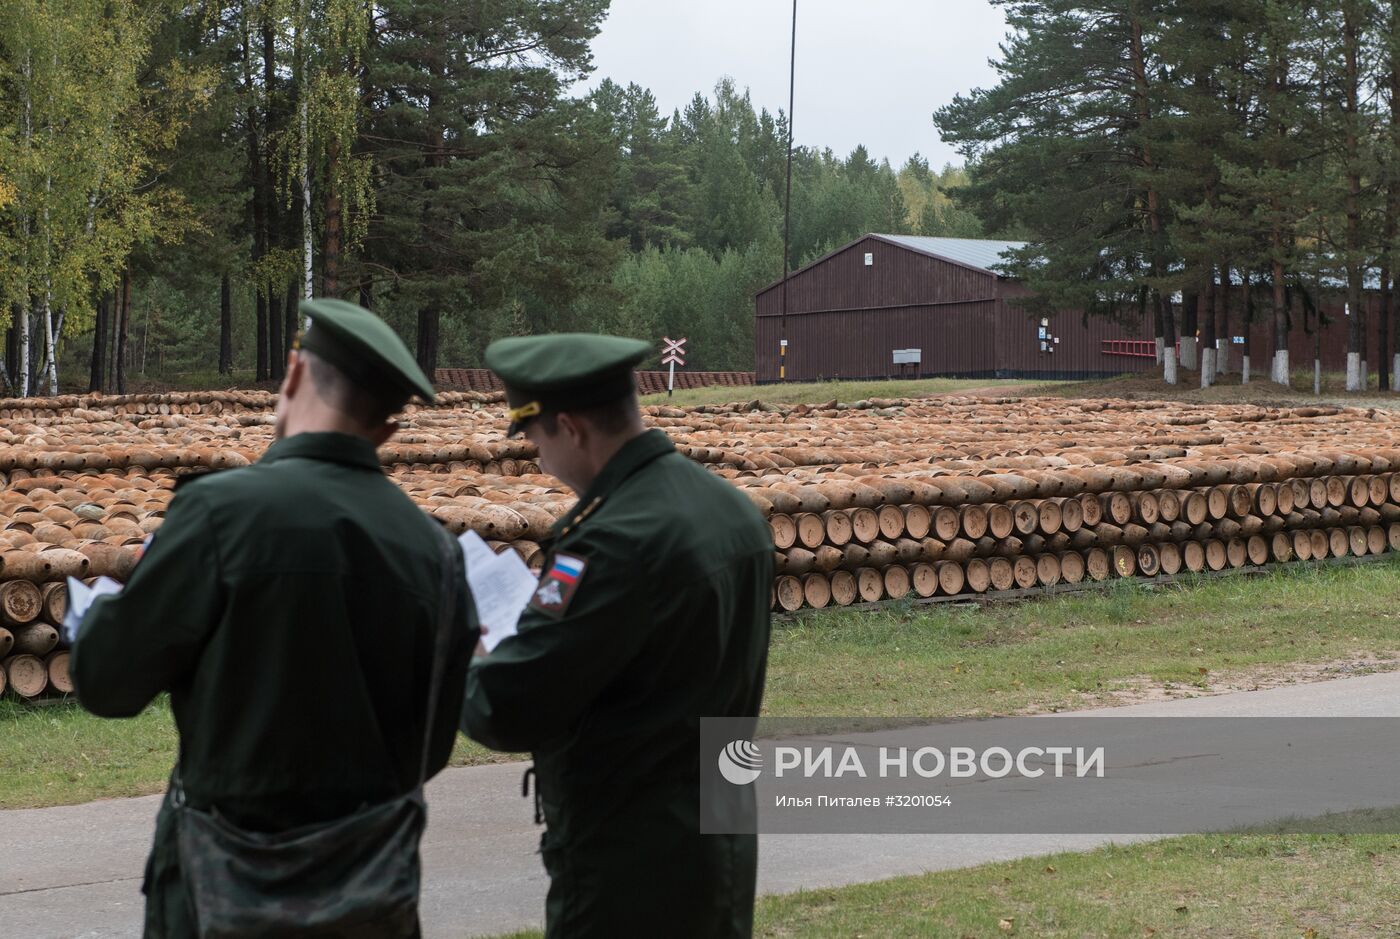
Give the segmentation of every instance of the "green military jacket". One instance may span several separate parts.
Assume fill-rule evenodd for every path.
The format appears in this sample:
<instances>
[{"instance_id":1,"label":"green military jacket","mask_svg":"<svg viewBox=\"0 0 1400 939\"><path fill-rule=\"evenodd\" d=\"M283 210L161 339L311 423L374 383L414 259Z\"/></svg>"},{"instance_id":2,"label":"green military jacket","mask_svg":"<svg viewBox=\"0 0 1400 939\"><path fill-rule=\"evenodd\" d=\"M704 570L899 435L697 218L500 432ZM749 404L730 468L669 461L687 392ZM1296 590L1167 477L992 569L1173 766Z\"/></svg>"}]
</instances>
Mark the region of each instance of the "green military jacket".
<instances>
[{"instance_id":1,"label":"green military jacket","mask_svg":"<svg viewBox=\"0 0 1400 939\"><path fill-rule=\"evenodd\" d=\"M412 789L419 773L441 580L441 542L433 521L385 476L370 442L335 433L306 433L280 440L253 467L209 474L179 487L166 518L121 594L98 599L83 620L71 661L79 701L90 711L110 718L137 715L159 692L168 691L180 738L182 778L190 805L215 808L241 826L270 832L334 818ZM147 937L194 934L179 870L169 802L162 805L146 873ZM462 585L430 750L430 773L444 767L454 742L465 669L478 635L468 590ZM461 570L461 550L454 544L455 565Z\"/></svg>"},{"instance_id":2,"label":"green military jacket","mask_svg":"<svg viewBox=\"0 0 1400 939\"><path fill-rule=\"evenodd\" d=\"M756 838L698 834L699 718L758 715L763 688L769 637L773 549L767 527L754 507L737 490L676 452L663 432L652 430L623 446L572 510L557 523L539 589L522 617L519 631L469 668L462 726L471 737L499 750L533 752L538 795L547 827L541 849L550 878L546 931L550 937L625 936L730 936L750 934L756 871Z\"/></svg>"}]
</instances>

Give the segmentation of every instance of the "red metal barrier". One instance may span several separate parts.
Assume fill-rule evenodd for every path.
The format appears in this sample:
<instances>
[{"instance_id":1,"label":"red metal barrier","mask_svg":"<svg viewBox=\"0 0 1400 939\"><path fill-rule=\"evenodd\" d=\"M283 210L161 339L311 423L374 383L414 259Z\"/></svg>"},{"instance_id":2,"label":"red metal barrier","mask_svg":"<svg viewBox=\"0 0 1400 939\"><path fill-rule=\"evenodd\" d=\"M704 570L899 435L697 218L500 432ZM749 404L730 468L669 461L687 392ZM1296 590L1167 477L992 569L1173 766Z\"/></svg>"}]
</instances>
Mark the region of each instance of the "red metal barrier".
<instances>
[{"instance_id":1,"label":"red metal barrier","mask_svg":"<svg viewBox=\"0 0 1400 939\"><path fill-rule=\"evenodd\" d=\"M1101 350L1104 355L1150 358L1156 359L1156 347L1155 340L1107 340L1102 340Z\"/></svg>"}]
</instances>

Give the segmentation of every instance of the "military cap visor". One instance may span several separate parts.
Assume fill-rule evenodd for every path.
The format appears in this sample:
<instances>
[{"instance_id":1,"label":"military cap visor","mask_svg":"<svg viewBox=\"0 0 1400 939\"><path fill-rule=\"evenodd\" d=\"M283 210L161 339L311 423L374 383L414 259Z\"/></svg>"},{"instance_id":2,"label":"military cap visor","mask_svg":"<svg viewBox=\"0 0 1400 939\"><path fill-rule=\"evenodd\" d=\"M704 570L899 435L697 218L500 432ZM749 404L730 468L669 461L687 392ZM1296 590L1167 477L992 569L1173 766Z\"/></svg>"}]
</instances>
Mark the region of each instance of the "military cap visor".
<instances>
[{"instance_id":1,"label":"military cap visor","mask_svg":"<svg viewBox=\"0 0 1400 939\"><path fill-rule=\"evenodd\" d=\"M310 321L309 328L299 342L299 347L320 357L341 371L352 381L366 390L384 397L400 396L404 402L415 394L430 404L435 401L433 386L399 336L378 316L358 305L337 299L321 298L300 302L299 309Z\"/></svg>"},{"instance_id":2,"label":"military cap visor","mask_svg":"<svg viewBox=\"0 0 1400 939\"><path fill-rule=\"evenodd\" d=\"M639 340L586 333L567 333L502 339L492 343L486 350L486 363L501 379L505 386L510 424L507 435L513 436L521 431L529 420L542 414L587 408L606 404L632 394L635 390L634 367L650 353L650 345Z\"/></svg>"}]
</instances>

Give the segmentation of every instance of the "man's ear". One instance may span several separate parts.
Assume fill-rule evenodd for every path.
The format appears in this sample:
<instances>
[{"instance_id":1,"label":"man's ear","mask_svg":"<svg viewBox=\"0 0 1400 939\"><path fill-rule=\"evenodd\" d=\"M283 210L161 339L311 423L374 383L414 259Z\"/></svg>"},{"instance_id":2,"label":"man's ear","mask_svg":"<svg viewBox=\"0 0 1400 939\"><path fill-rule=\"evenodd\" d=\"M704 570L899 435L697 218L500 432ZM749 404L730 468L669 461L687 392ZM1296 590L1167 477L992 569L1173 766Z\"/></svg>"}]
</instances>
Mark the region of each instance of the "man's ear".
<instances>
[{"instance_id":1,"label":"man's ear","mask_svg":"<svg viewBox=\"0 0 1400 939\"><path fill-rule=\"evenodd\" d=\"M574 449L583 449L586 445L588 437L588 429L586 423L576 418L574 414L566 411L558 413L557 420L559 432L565 435Z\"/></svg>"},{"instance_id":2,"label":"man's ear","mask_svg":"<svg viewBox=\"0 0 1400 939\"><path fill-rule=\"evenodd\" d=\"M305 378L307 363L297 350L291 350L288 354L288 359L283 382L279 392L281 396L289 399L295 397Z\"/></svg>"}]
</instances>

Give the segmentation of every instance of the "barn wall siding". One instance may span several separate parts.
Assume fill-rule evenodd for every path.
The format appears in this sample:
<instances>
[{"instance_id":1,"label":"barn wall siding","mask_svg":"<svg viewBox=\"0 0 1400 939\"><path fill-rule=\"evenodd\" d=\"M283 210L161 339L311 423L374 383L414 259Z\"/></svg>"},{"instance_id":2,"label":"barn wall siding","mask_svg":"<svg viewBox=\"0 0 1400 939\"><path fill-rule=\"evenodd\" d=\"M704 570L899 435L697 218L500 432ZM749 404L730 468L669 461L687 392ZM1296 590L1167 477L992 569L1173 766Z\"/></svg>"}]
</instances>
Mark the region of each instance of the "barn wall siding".
<instances>
[{"instance_id":1,"label":"barn wall siding","mask_svg":"<svg viewBox=\"0 0 1400 939\"><path fill-rule=\"evenodd\" d=\"M1061 339L1042 351L1038 319L1013 301L1030 293L1023 285L868 236L790 276L788 291L786 378L792 381L902 377L1003 377L1084 378L1154 369L1155 358L1107 354L1105 340L1151 340L1154 333L1151 313L1133 314L1116 321L1065 310L1049 316L1048 333ZM767 383L779 379L782 299L782 285L777 283L756 296L755 349L756 380ZM1320 298L1330 322L1322 329L1322 362L1328 372L1345 368L1348 320L1344 315L1342 294ZM1267 301L1259 298L1249 331L1253 375L1267 377L1272 351ZM1296 371L1312 367L1315 335L1305 330L1302 312L1297 310L1289 337L1291 364ZM1378 367L1378 295L1368 295L1367 363L1373 374ZM918 368L893 365L893 349L921 348L923 360ZM1243 298L1238 289L1232 303L1230 334L1242 336ZM1232 373L1240 368L1243 346L1231 344L1229 366ZM873 264L865 266L865 253L871 253ZM1182 374L1189 383L1196 372Z\"/></svg>"},{"instance_id":2,"label":"barn wall siding","mask_svg":"<svg viewBox=\"0 0 1400 939\"><path fill-rule=\"evenodd\" d=\"M1039 320L1001 301L789 316L788 321L787 380L813 380L901 377L1093 377L1151 368L1154 360L1105 355L1102 339L1149 338L1141 328L1135 331L1101 320L1091 319L1086 327L1079 314L1060 313L1050 317L1049 333L1062 341L1043 353L1038 336ZM774 317L760 317L757 322L757 380L774 382L778 377L779 321ZM920 348L922 361L918 369L893 365L893 349Z\"/></svg>"},{"instance_id":3,"label":"barn wall siding","mask_svg":"<svg viewBox=\"0 0 1400 939\"><path fill-rule=\"evenodd\" d=\"M995 301L911 307L808 314L788 317L787 377L791 380L815 380L947 374L985 374L995 370L993 333L986 325L994 321ZM756 368L758 381L777 380L780 322L778 317L759 317L756 325L758 353ZM921 369L902 371L892 364L891 350L898 348L922 348Z\"/></svg>"},{"instance_id":4,"label":"barn wall siding","mask_svg":"<svg viewBox=\"0 0 1400 939\"><path fill-rule=\"evenodd\" d=\"M1349 323L1344 296L1340 292L1321 295L1319 303L1327 321L1321 330L1321 359L1324 371L1341 372L1345 370ZM1254 317L1249 327L1248 336L1253 379L1268 378L1273 351L1273 341L1268 298L1256 296ZM1306 322L1300 304L1294 304L1288 338L1290 365L1293 370L1312 370L1316 349L1315 323L1310 316ZM1379 294L1370 291L1362 300L1367 311L1366 356L1369 371L1374 374L1379 368ZM1245 302L1237 287L1232 293L1229 338L1245 336L1242 326ZM1229 368L1233 374L1240 369L1245 345L1230 343ZM1395 339L1392 335L1390 352L1395 352Z\"/></svg>"},{"instance_id":5,"label":"barn wall siding","mask_svg":"<svg viewBox=\"0 0 1400 939\"><path fill-rule=\"evenodd\" d=\"M1321 358L1325 372L1344 372L1347 352L1349 322L1345 312L1345 297L1328 295L1320 298L1320 305L1328 322L1321 329ZM1251 363L1252 371L1262 371L1267 379L1273 351L1269 306L1256 300L1255 319L1250 328ZM1306 330L1302 310L1297 308L1292 315L1293 328L1289 332L1290 367L1295 370L1311 369L1314 361L1316 334ZM1379 296L1373 293L1363 299L1368 311L1366 346L1368 367L1373 373L1378 369L1379 327ZM1231 345L1231 370L1239 369L1243 346ZM1237 324L1231 330L1236 335L1242 335ZM1391 337L1391 352L1395 347L1395 336ZM1315 326L1310 317L1307 326Z\"/></svg>"},{"instance_id":6,"label":"barn wall siding","mask_svg":"<svg viewBox=\"0 0 1400 939\"><path fill-rule=\"evenodd\" d=\"M989 298L995 296L995 277L990 274L940 260L873 238L866 238L789 277L788 290L788 314L812 311L859 310ZM758 293L757 312L760 317L781 314L783 289L780 283ZM873 264L867 267L863 259L867 252L873 255Z\"/></svg>"},{"instance_id":7,"label":"barn wall siding","mask_svg":"<svg viewBox=\"0 0 1400 939\"><path fill-rule=\"evenodd\" d=\"M1003 281L999 285L999 300L997 330L997 371L1004 377L1042 376L1051 377L1104 376L1144 370L1155 366L1155 359L1108 354L1104 350L1105 340L1149 340L1153 338L1153 323L1151 314L1130 313L1114 321L1101 316L1085 317L1080 311L1058 311L1050 315L1034 314L1015 301L1032 293L1020 283ZM1041 318L1048 319L1046 348L1042 351L1039 331Z\"/></svg>"}]
</instances>

